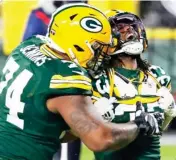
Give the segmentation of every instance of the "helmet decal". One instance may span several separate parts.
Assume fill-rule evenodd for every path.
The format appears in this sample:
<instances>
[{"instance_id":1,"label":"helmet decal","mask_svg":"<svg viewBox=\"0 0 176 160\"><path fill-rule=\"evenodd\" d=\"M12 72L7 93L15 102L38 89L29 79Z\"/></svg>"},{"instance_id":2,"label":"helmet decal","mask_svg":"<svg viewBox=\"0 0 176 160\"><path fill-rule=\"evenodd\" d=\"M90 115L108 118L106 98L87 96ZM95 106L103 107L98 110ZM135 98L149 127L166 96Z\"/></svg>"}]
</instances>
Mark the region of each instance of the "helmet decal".
<instances>
[{"instance_id":1,"label":"helmet decal","mask_svg":"<svg viewBox=\"0 0 176 160\"><path fill-rule=\"evenodd\" d=\"M101 31L103 29L103 25L102 24L98 19L91 17L83 17L85 18L81 19L80 24L82 28L89 32L97 33Z\"/></svg>"},{"instance_id":2,"label":"helmet decal","mask_svg":"<svg viewBox=\"0 0 176 160\"><path fill-rule=\"evenodd\" d=\"M88 4L84 3L67 3L69 4L65 4L60 7L57 9L56 10L52 15L51 18L50 23L49 23L46 36L50 37L49 36L50 32L52 30L50 30L54 20L55 16L58 16L56 15L68 8L75 7L86 7L91 8L98 11L99 12L103 14L101 15L104 15L106 17L104 13L102 12L97 8Z\"/></svg>"}]
</instances>

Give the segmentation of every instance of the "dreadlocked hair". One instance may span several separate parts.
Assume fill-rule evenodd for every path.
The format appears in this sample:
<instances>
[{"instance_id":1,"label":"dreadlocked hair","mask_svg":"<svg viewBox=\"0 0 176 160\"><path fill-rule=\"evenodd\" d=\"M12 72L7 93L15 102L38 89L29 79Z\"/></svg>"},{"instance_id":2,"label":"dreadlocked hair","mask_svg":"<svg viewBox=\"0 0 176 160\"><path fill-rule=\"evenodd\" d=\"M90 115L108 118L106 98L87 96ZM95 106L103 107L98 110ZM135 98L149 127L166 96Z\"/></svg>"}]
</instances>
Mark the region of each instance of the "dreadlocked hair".
<instances>
[{"instance_id":1,"label":"dreadlocked hair","mask_svg":"<svg viewBox=\"0 0 176 160\"><path fill-rule=\"evenodd\" d=\"M134 56L128 55L123 53L123 54L116 55L112 55L108 65L107 67L122 67L123 65L123 63L121 59L120 58L120 57L129 56L135 59L136 59L138 67L138 69L142 70L145 74L146 73L149 71L149 67L152 66L146 61L148 60L143 60L140 55L132 55Z\"/></svg>"},{"instance_id":2,"label":"dreadlocked hair","mask_svg":"<svg viewBox=\"0 0 176 160\"><path fill-rule=\"evenodd\" d=\"M143 60L139 54L137 58L136 58L138 66L139 69L142 70L145 74L148 70L149 72L149 67L152 65L148 63L147 60Z\"/></svg>"}]
</instances>

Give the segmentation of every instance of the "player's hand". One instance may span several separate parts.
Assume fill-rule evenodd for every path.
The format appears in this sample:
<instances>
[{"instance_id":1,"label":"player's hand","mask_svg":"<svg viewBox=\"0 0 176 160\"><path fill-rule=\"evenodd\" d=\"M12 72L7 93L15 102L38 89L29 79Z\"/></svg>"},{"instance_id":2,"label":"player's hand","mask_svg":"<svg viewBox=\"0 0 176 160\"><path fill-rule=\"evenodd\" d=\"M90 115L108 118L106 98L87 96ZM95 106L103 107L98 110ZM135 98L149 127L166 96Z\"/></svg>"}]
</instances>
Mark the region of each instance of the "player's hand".
<instances>
[{"instance_id":1,"label":"player's hand","mask_svg":"<svg viewBox=\"0 0 176 160\"><path fill-rule=\"evenodd\" d=\"M166 116L174 118L175 116L176 118L176 107L174 98L170 92L168 88L164 87L162 87L157 91L157 95L160 96L159 103L160 105L163 109Z\"/></svg>"},{"instance_id":2,"label":"player's hand","mask_svg":"<svg viewBox=\"0 0 176 160\"><path fill-rule=\"evenodd\" d=\"M134 122L136 123L140 130L140 132L141 134L150 136L151 135L159 135L161 134L161 130L159 126L159 123L162 123L162 119L163 115L159 113L156 114L156 116L153 114L144 112L143 106L142 106L141 102L138 101L136 104L136 106L137 108Z\"/></svg>"},{"instance_id":3,"label":"player's hand","mask_svg":"<svg viewBox=\"0 0 176 160\"><path fill-rule=\"evenodd\" d=\"M113 103L115 103L116 99L113 97L109 99L104 97L103 97L99 99L94 103L94 107L95 106L97 112L102 116L105 122L110 122L115 118L115 114L113 108L114 108Z\"/></svg>"},{"instance_id":4,"label":"player's hand","mask_svg":"<svg viewBox=\"0 0 176 160\"><path fill-rule=\"evenodd\" d=\"M156 119L157 120L160 133L159 134L161 135L163 130L162 127L165 119L164 118L164 114L159 112L157 112L153 113L153 114Z\"/></svg>"}]
</instances>

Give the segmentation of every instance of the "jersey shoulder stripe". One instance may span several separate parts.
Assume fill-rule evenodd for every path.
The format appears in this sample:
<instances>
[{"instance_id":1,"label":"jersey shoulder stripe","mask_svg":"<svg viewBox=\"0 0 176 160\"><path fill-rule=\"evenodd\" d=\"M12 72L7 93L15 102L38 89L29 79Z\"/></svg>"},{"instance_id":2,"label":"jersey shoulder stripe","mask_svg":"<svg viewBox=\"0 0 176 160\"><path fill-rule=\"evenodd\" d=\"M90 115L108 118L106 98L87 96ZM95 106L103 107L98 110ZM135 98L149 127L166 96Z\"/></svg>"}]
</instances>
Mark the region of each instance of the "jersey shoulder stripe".
<instances>
[{"instance_id":1,"label":"jersey shoulder stripe","mask_svg":"<svg viewBox=\"0 0 176 160\"><path fill-rule=\"evenodd\" d=\"M92 89L91 81L92 80L87 77L82 75L78 75L68 76L64 77L60 75L56 75L52 76L50 83L50 88L76 88L90 90Z\"/></svg>"}]
</instances>

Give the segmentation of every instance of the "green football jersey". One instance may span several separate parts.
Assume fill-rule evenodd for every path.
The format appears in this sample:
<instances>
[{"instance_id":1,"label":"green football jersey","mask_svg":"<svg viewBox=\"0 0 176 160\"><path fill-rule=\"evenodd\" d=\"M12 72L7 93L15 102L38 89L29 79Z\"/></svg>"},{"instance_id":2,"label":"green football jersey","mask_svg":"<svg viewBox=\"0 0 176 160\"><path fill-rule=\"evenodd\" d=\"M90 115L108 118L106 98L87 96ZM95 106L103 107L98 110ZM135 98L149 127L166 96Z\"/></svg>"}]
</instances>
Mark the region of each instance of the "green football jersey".
<instances>
[{"instance_id":1,"label":"green football jersey","mask_svg":"<svg viewBox=\"0 0 176 160\"><path fill-rule=\"evenodd\" d=\"M64 60L60 58L47 47L47 39L41 36L35 36L20 44L12 53L9 57L3 69L3 73L0 84L0 134L0 157L16 160L51 160L53 155L60 147L60 137L64 131L68 130L69 126L65 122L63 118L59 115L52 113L47 109L46 104L47 99L58 96L73 95L83 95L92 96L92 88L91 81L85 70L70 61Z\"/></svg>"},{"instance_id":2,"label":"green football jersey","mask_svg":"<svg viewBox=\"0 0 176 160\"><path fill-rule=\"evenodd\" d=\"M137 101L141 101L144 107L145 111L151 113L159 111L159 112L163 113L163 109L160 106L158 102L159 97L156 95L157 91L161 86L165 86L171 89L171 81L170 77L165 73L163 69L157 66L151 66L149 72L146 74L139 70L130 70L122 68L115 68L116 73L114 77L114 89L113 96L116 97L119 104L114 107L115 118L111 121L114 123L123 123L131 121L135 119L136 103ZM153 159L157 160L160 159L160 145L159 136L149 136L151 137L143 136L138 136L136 140L126 147L118 151L110 151L100 152L94 153L96 160L148 160ZM117 72L124 76L123 78L117 74ZM123 80L124 77L128 79ZM126 80L128 80L128 84Z\"/></svg>"},{"instance_id":3,"label":"green football jersey","mask_svg":"<svg viewBox=\"0 0 176 160\"><path fill-rule=\"evenodd\" d=\"M93 90L92 101L95 102L100 98L103 97L110 98L113 94L114 78L114 71L113 69L109 69L107 70L102 72L102 74L95 79L92 79L92 86Z\"/></svg>"}]
</instances>

